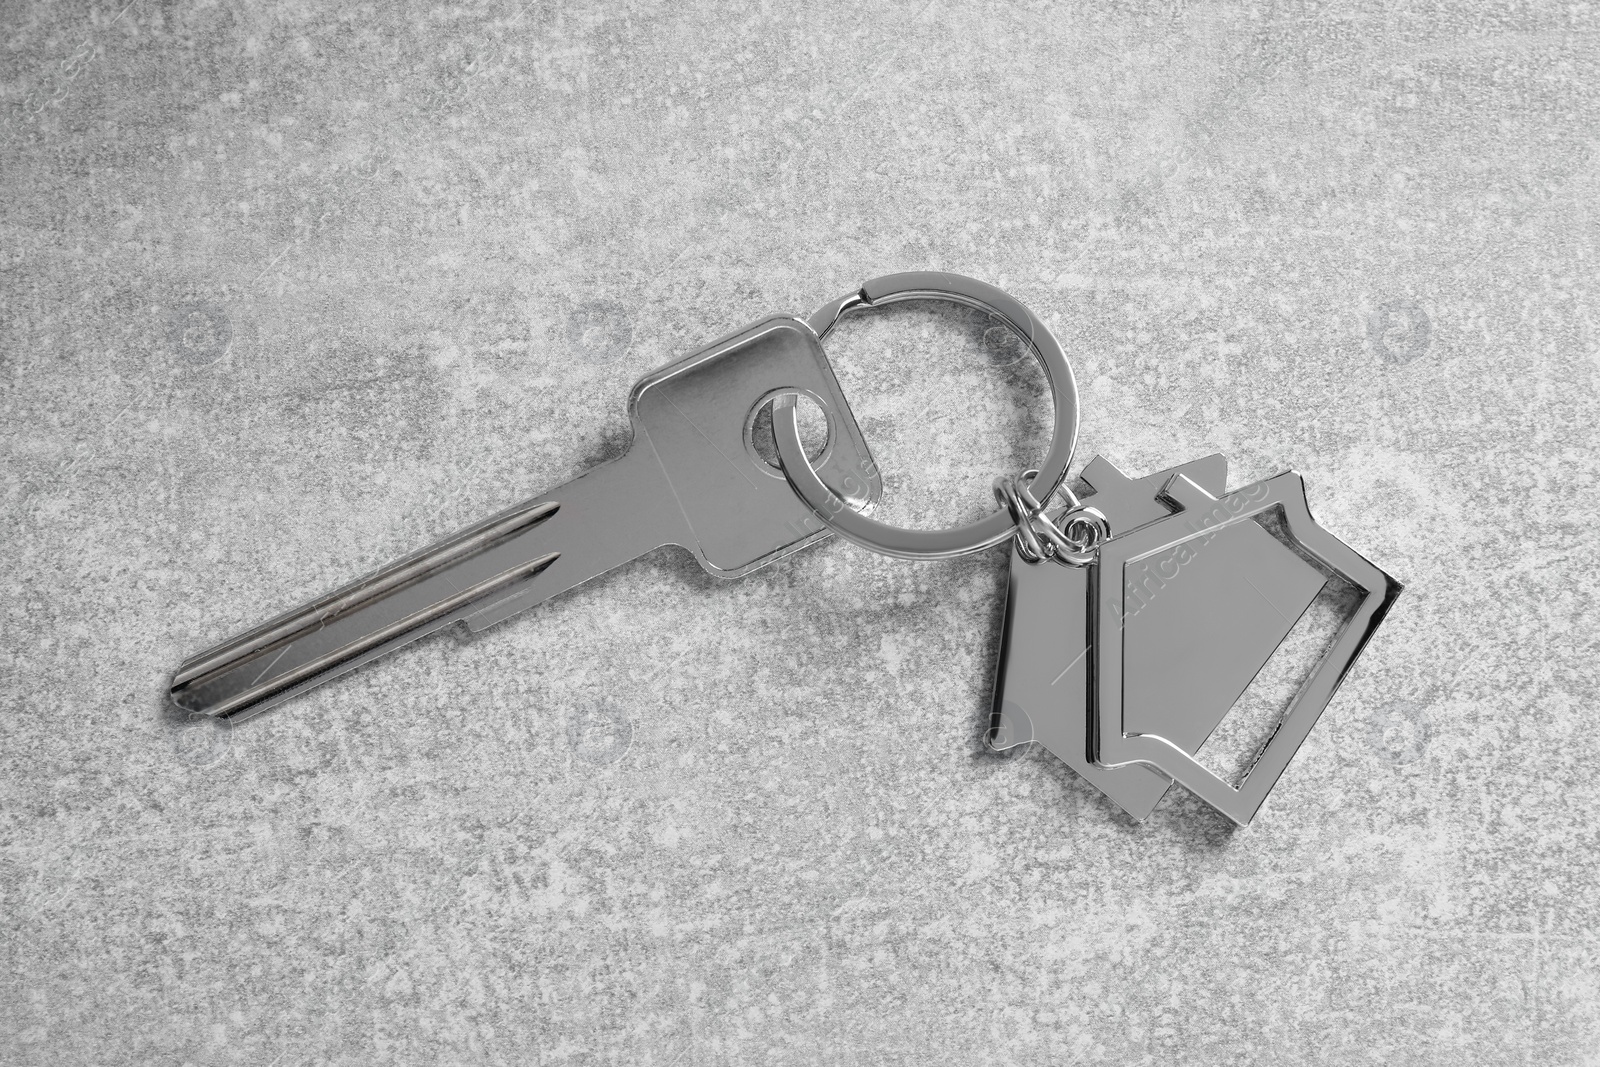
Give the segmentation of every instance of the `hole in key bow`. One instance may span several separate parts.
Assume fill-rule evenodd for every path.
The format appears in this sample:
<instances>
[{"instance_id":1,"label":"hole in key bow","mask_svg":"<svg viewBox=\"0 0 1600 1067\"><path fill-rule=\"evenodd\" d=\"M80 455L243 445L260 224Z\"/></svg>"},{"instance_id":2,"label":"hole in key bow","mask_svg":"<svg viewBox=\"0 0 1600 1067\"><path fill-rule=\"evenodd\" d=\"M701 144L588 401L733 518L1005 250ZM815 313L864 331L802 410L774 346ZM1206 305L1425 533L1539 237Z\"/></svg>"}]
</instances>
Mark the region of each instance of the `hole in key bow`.
<instances>
[{"instance_id":1,"label":"hole in key bow","mask_svg":"<svg viewBox=\"0 0 1600 1067\"><path fill-rule=\"evenodd\" d=\"M805 447L807 458L814 464L819 464L831 441L831 427L826 413L815 398L804 392L799 392L796 406L802 443ZM772 406L775 396L763 397L752 412L746 431L747 443L758 459L780 477L783 469L772 431Z\"/></svg>"}]
</instances>

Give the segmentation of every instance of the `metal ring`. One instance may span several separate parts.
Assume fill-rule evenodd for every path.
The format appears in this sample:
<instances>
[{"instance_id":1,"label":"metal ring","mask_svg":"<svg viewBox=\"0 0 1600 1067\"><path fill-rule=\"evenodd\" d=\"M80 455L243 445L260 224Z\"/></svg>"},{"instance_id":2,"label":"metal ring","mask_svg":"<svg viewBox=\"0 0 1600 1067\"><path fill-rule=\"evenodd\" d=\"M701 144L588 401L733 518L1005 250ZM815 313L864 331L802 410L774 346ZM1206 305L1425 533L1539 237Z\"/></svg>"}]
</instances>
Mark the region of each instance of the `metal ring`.
<instances>
[{"instance_id":1,"label":"metal ring","mask_svg":"<svg viewBox=\"0 0 1600 1067\"><path fill-rule=\"evenodd\" d=\"M1052 393L1054 412L1052 444L1034 481L1047 500L1065 478L1074 451L1078 422L1078 395L1072 370L1059 344L1042 322L1011 296L981 281L943 272L908 272L870 280L858 292L827 303L807 320L821 340L847 312L913 299L945 300L987 312L1000 319L1022 338L1044 369ZM785 474L792 487L825 524L845 538L886 555L911 559L949 558L995 547L1011 536L1017 527L1008 511L1000 511L974 523L946 530L912 530L880 523L853 510L829 490L812 467L801 443L793 394L780 397L773 404L773 434Z\"/></svg>"},{"instance_id":2,"label":"metal ring","mask_svg":"<svg viewBox=\"0 0 1600 1067\"><path fill-rule=\"evenodd\" d=\"M1040 472L1035 469L1024 470L1014 481L1021 499L1036 513L1043 512L1050 499L1057 495L1064 497L1069 509L1079 507L1081 502L1068 485L1062 484L1057 487L1052 494L1048 495L1043 503L1032 493L1031 484Z\"/></svg>"},{"instance_id":3,"label":"metal ring","mask_svg":"<svg viewBox=\"0 0 1600 1067\"><path fill-rule=\"evenodd\" d=\"M1013 549L1025 560L1031 563L1041 562L1048 554L1032 524L1039 508L1027 506L1019 492L1019 487L1010 475L1002 475L995 479L992 488L997 502L1006 508L1012 519L1016 543Z\"/></svg>"},{"instance_id":4,"label":"metal ring","mask_svg":"<svg viewBox=\"0 0 1600 1067\"><path fill-rule=\"evenodd\" d=\"M1111 536L1110 525L1103 513L1092 506L1081 505L1062 513L1051 525L1060 531L1065 547L1057 543L1053 557L1058 563L1075 566L1084 566L1097 562L1099 549ZM1074 528L1088 531L1087 535L1073 533Z\"/></svg>"}]
</instances>

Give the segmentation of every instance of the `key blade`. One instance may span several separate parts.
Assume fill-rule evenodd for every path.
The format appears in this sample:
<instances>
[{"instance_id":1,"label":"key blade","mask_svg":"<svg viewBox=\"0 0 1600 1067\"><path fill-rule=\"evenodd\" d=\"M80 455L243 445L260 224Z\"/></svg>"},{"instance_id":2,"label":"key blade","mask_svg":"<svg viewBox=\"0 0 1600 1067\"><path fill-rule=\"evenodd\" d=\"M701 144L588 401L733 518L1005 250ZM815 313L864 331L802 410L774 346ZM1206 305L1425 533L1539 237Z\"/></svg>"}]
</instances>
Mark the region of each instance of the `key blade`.
<instances>
[{"instance_id":1,"label":"key blade","mask_svg":"<svg viewBox=\"0 0 1600 1067\"><path fill-rule=\"evenodd\" d=\"M559 510L558 501L529 502L400 561L184 662L172 679L172 687L176 691L232 662L237 662L291 638L302 637L334 619L461 560L522 529L541 523ZM490 594L501 575L473 587L480 597ZM556 553L531 562L541 568L554 561ZM531 565L523 577L537 572ZM427 615L427 611L413 612L413 616Z\"/></svg>"},{"instance_id":2,"label":"key blade","mask_svg":"<svg viewBox=\"0 0 1600 1067\"><path fill-rule=\"evenodd\" d=\"M257 706L307 680L331 672L399 639L413 639L433 630L428 626L514 583L535 576L559 559L559 553L552 553L512 567L461 592L420 609L303 662L287 671L275 672L276 660L268 662L254 683L198 710L224 718ZM184 679L173 682L174 699L182 704L181 694L199 681L257 656L252 651L244 650L237 654L213 658L216 664L209 672L202 664L186 669ZM288 631L287 641L307 640L335 615L324 616L320 611L312 611L303 624Z\"/></svg>"},{"instance_id":3,"label":"key blade","mask_svg":"<svg viewBox=\"0 0 1600 1067\"><path fill-rule=\"evenodd\" d=\"M547 494L467 529L186 661L172 678L170 700L189 713L241 720L464 618L481 630L479 616L491 611L497 622L664 544L686 539L686 524L647 442Z\"/></svg>"}]
</instances>

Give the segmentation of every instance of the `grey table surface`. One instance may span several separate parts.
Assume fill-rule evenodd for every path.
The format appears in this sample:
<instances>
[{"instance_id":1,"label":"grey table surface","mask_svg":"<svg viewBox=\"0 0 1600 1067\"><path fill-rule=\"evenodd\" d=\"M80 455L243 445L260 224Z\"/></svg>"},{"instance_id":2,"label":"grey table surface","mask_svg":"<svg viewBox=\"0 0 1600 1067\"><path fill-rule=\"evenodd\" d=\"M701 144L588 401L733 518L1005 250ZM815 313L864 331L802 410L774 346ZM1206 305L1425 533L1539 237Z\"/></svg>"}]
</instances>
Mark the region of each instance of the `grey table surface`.
<instances>
[{"instance_id":1,"label":"grey table surface","mask_svg":"<svg viewBox=\"0 0 1600 1067\"><path fill-rule=\"evenodd\" d=\"M1180 1063L1593 1064L1600 1058L1596 741L1596 198L1600 191L1600 14L1591 4L1428 3L655 5L17 2L4 5L0 357L0 679L0 1063ZM906 269L956 270L1008 288L1064 338L1083 390L1079 467L1097 453L1138 474L1223 451L1236 485L1291 466L1305 475L1319 520L1407 583L1407 593L1254 824L1239 833L1180 790L1135 826L1045 752L997 759L980 744L1005 593L1002 553L914 565L832 541L738 581L719 581L670 548L481 635L444 634L230 731L163 716L165 679L184 655L613 456L626 444L625 394L637 376L769 312L802 313L876 275ZM1037 459L1047 436L1041 375L977 315L910 306L847 323L828 350L886 479L882 518L933 527L987 511L990 477Z\"/></svg>"}]
</instances>

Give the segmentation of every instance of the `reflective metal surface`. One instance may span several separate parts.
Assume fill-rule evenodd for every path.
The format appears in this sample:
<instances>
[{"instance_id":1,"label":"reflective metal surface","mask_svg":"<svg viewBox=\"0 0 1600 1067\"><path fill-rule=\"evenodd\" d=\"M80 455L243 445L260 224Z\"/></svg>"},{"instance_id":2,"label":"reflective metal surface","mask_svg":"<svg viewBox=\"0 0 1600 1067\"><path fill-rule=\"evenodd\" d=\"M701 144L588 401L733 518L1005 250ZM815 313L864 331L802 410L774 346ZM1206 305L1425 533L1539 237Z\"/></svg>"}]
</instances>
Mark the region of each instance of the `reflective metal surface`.
<instances>
[{"instance_id":1,"label":"reflective metal surface","mask_svg":"<svg viewBox=\"0 0 1600 1067\"><path fill-rule=\"evenodd\" d=\"M1123 572L1123 611L1120 619L1123 636L1123 727L1128 733L1162 736L1194 756L1289 634L1326 583L1326 576L1252 521L1235 524L1125 565ZM1239 491L1245 499L1265 485L1258 482Z\"/></svg>"},{"instance_id":2,"label":"reflective metal surface","mask_svg":"<svg viewBox=\"0 0 1600 1067\"><path fill-rule=\"evenodd\" d=\"M1078 423L1078 397L1073 373L1058 342L1042 322L1011 296L990 285L958 275L939 272L910 272L873 279L858 291L824 305L808 321L819 337L826 335L845 313L918 298L944 300L985 311L1003 320L1039 359L1050 385L1054 404L1053 439L1034 484L1039 495L1046 500L1065 477L1074 450ZM823 523L852 541L890 556L914 559L948 558L997 546L1013 535L1016 525L1005 509L977 522L949 530L910 530L874 521L836 496L807 459L801 441L793 398L783 398L773 408L773 435L789 481Z\"/></svg>"},{"instance_id":3,"label":"reflective metal surface","mask_svg":"<svg viewBox=\"0 0 1600 1067\"><path fill-rule=\"evenodd\" d=\"M1175 474L1160 495L1173 514L1107 541L1091 574L1092 691L1089 754L1105 770L1148 767L1174 778L1239 825L1248 825L1400 592L1400 584L1315 523L1308 510L1302 479L1291 471L1220 497L1181 473ZM1237 788L1201 764L1193 755L1316 596L1328 574L1338 575L1362 594ZM1275 515L1287 546L1256 521Z\"/></svg>"},{"instance_id":4,"label":"reflective metal surface","mask_svg":"<svg viewBox=\"0 0 1600 1067\"><path fill-rule=\"evenodd\" d=\"M1037 741L1137 820L1147 818L1171 783L1168 776L1141 764L1112 768L1096 766L1088 755L1091 660L1088 638L1090 569L1047 562L1030 563L1013 551L1002 644L998 659L988 744L998 751ZM1157 500L1162 489L1177 472L1220 494L1226 483L1226 461L1217 455L1139 479L1130 479L1103 457L1094 457L1081 474L1095 492L1085 495L1118 531L1130 531L1170 515L1170 509Z\"/></svg>"},{"instance_id":5,"label":"reflective metal surface","mask_svg":"<svg viewBox=\"0 0 1600 1067\"><path fill-rule=\"evenodd\" d=\"M828 536L782 475L762 462L748 441L752 410L779 393L805 392L823 408L829 424L828 444L818 460L819 473L830 494L852 508L867 508L881 490L875 467L813 330L801 320L781 316L759 323L643 378L628 399L634 439L628 453L568 483L188 660L172 678L171 700L187 711L237 719L253 714L413 640L463 619L477 631L662 545L676 543L692 550L705 569L723 577L736 577Z\"/></svg>"}]
</instances>

